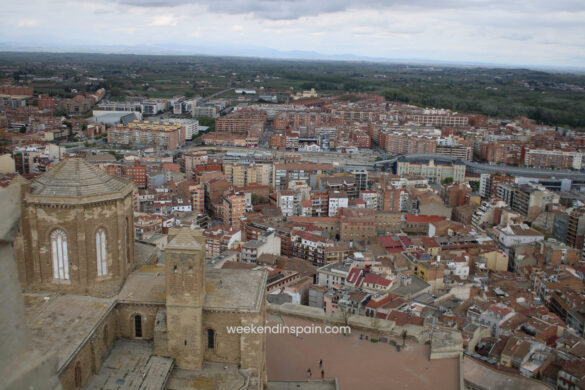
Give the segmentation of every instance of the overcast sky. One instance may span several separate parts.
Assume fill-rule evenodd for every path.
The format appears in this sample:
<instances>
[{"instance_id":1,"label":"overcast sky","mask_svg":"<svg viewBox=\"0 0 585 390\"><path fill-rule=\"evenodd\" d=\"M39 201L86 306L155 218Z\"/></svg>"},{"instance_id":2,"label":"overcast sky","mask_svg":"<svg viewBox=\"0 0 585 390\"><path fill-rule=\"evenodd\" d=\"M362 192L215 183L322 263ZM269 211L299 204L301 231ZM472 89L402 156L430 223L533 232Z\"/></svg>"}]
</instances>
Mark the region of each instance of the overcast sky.
<instances>
[{"instance_id":1,"label":"overcast sky","mask_svg":"<svg viewBox=\"0 0 585 390\"><path fill-rule=\"evenodd\" d=\"M458 62L478 62L536 66L575 66L585 68L585 0L375 0L371 1L343 0L199 0L99 0L0 0L0 11L3 21L0 25L0 49L26 47L64 50L68 48L120 46L151 48L155 51L165 48L181 48L194 54L207 52L212 53L214 47L225 53L259 55L264 48L282 51L312 51L328 55L342 54L393 59L422 59Z\"/></svg>"}]
</instances>

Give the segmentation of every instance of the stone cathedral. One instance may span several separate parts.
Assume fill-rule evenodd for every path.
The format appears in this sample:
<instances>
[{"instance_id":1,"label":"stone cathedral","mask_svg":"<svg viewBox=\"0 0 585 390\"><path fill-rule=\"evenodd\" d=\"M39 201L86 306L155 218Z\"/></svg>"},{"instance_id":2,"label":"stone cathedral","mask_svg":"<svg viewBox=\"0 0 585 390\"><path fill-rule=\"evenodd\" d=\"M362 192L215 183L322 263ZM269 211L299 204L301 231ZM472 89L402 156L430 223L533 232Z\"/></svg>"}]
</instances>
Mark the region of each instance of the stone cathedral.
<instances>
[{"instance_id":1,"label":"stone cathedral","mask_svg":"<svg viewBox=\"0 0 585 390\"><path fill-rule=\"evenodd\" d=\"M264 271L205 269L205 241L200 230L171 229L163 261L146 261L135 254L133 215L134 186L126 180L111 176L81 159L72 158L63 161L30 183L19 177L12 180L9 188L20 187L22 214L12 238L13 256L2 255L3 268L19 275L3 275L7 279L18 280L24 296L24 318L29 344L21 350L32 350L45 361L41 366L54 365L53 371L64 389L140 388L153 390L167 388L169 380L178 377L198 388L197 382L224 388L262 389L266 383L266 338L264 334L229 334L227 326L264 325L266 318L266 275ZM3 338L24 331L17 318L3 327ZM25 382L19 381L18 370L12 370L14 378L0 383L0 387L16 389ZM50 379L46 385L34 388L58 388ZM18 294L10 283L2 287Z\"/></svg>"}]
</instances>

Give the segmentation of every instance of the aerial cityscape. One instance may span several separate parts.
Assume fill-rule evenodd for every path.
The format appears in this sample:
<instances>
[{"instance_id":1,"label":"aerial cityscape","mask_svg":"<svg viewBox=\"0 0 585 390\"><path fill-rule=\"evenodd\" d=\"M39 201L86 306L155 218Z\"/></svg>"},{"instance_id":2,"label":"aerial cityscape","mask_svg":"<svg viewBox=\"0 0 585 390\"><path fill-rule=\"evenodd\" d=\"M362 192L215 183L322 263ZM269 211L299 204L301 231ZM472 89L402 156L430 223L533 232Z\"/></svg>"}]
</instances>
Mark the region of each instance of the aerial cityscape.
<instances>
[{"instance_id":1,"label":"aerial cityscape","mask_svg":"<svg viewBox=\"0 0 585 390\"><path fill-rule=\"evenodd\" d=\"M255 1L213 2L108 0L100 3L69 1L0 4L7 21L0 29L0 277L1 306L0 389L130 390L247 389L285 390L424 389L510 390L585 389L585 30L585 6L564 1L554 6L537 0L524 16L545 23L541 13L551 16L545 26L525 22L517 2L486 4L374 2L363 7L358 2Z\"/></svg>"}]
</instances>

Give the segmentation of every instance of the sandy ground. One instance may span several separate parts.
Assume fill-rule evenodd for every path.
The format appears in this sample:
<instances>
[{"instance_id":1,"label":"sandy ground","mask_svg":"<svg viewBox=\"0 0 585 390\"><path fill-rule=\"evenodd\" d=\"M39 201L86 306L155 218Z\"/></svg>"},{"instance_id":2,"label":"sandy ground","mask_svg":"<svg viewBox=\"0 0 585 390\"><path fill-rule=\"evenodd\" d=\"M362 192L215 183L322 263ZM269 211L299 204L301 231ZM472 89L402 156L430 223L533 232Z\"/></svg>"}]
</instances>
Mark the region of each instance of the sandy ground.
<instances>
[{"instance_id":1,"label":"sandy ground","mask_svg":"<svg viewBox=\"0 0 585 390\"><path fill-rule=\"evenodd\" d=\"M317 334L296 336L288 334L275 335L268 333L267 338L267 361L268 379L276 381L298 381L307 379L307 369L311 368L313 381L321 378L318 360L322 359L326 378L338 377L341 390L384 389L414 389L452 390L458 388L458 375L459 367L457 359L429 360L430 346L407 341L407 348L398 353L389 343L374 343L360 339L360 332L355 332L350 336ZM291 317L283 317L284 325L309 325L311 322ZM270 320L276 320L271 315ZM401 340L395 339L401 345ZM270 321L268 325L275 324Z\"/></svg>"}]
</instances>

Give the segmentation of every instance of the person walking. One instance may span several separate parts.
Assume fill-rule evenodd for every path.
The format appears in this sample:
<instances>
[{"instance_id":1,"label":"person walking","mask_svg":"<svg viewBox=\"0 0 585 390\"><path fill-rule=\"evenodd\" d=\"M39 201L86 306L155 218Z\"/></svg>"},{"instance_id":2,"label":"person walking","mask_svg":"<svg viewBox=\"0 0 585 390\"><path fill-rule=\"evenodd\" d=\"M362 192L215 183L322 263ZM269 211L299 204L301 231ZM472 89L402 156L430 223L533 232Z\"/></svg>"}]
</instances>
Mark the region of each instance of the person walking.
<instances>
[{"instance_id":1,"label":"person walking","mask_svg":"<svg viewBox=\"0 0 585 390\"><path fill-rule=\"evenodd\" d=\"M321 371L321 379L324 379L324 373L325 375L323 368Z\"/></svg>"},{"instance_id":2,"label":"person walking","mask_svg":"<svg viewBox=\"0 0 585 390\"><path fill-rule=\"evenodd\" d=\"M309 381L311 377L312 374L311 371L310 367L307 371L307 379L308 377L307 381Z\"/></svg>"}]
</instances>

